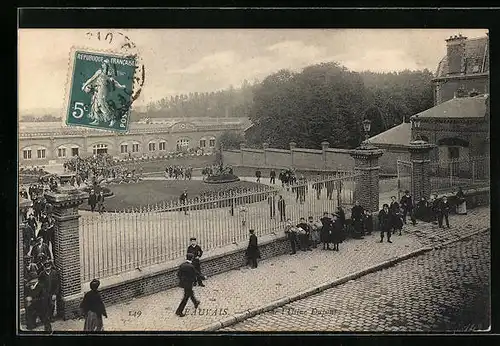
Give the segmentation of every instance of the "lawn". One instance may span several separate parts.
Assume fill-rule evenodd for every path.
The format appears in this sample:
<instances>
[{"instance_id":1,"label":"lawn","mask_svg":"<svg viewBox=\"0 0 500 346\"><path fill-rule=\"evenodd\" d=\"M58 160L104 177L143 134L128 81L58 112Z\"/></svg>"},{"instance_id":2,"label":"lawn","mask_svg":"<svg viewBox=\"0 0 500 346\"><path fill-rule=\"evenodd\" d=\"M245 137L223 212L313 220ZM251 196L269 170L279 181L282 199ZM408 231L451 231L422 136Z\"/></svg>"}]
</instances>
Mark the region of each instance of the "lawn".
<instances>
[{"instance_id":1,"label":"lawn","mask_svg":"<svg viewBox=\"0 0 500 346\"><path fill-rule=\"evenodd\" d=\"M109 189L113 192L113 196L106 198L105 203L106 210L110 211L127 209L156 204L165 201L178 200L184 189L187 189L188 198L190 199L200 195L203 192L221 191L236 188L252 188L260 185L252 182L240 181L231 183L219 184L206 184L200 180L149 180L136 183L109 185ZM90 210L88 203L84 202L80 208L86 210Z\"/></svg>"},{"instance_id":2,"label":"lawn","mask_svg":"<svg viewBox=\"0 0 500 346\"><path fill-rule=\"evenodd\" d=\"M137 169L142 168L144 173L153 172L164 172L167 166L174 166L178 165L188 167L186 166L191 166L194 168L203 168L207 166L215 163L215 154L210 156L204 156L181 158L177 158L158 160L141 162L131 163L123 163L120 164L129 167L133 169Z\"/></svg>"}]
</instances>

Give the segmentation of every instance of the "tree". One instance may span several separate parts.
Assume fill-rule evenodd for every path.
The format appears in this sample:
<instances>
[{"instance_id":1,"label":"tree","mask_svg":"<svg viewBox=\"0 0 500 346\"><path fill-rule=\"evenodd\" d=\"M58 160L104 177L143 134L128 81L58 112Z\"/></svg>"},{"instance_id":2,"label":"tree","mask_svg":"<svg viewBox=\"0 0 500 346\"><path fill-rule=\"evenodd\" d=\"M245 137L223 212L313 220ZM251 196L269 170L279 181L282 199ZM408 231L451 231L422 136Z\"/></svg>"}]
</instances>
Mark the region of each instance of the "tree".
<instances>
[{"instance_id":1,"label":"tree","mask_svg":"<svg viewBox=\"0 0 500 346\"><path fill-rule=\"evenodd\" d=\"M220 145L222 145L224 149L239 149L240 145L240 143L244 141L244 137L241 133L233 131L224 131L219 138L218 142L220 147Z\"/></svg>"},{"instance_id":2,"label":"tree","mask_svg":"<svg viewBox=\"0 0 500 346\"><path fill-rule=\"evenodd\" d=\"M307 67L301 73L293 73L287 70L282 70L269 76L254 90L253 103L250 114L250 118L253 124L253 130L248 132L248 143L256 145L268 141L271 146L281 148L287 148L290 141L295 141L299 147L321 148L321 142L326 139L333 147L346 148L358 145L362 139L361 128L362 115L366 105L365 95L366 91L362 80L360 76L335 63L323 63Z\"/></svg>"}]
</instances>

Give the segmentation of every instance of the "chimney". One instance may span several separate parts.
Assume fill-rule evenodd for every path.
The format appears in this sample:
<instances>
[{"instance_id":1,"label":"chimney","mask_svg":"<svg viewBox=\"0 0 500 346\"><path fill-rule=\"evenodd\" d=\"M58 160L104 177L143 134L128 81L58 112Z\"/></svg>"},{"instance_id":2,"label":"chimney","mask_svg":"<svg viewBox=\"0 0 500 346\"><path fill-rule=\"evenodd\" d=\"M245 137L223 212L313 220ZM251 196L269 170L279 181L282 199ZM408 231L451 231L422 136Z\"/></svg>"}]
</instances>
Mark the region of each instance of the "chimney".
<instances>
[{"instance_id":1,"label":"chimney","mask_svg":"<svg viewBox=\"0 0 500 346\"><path fill-rule=\"evenodd\" d=\"M448 73L449 75L453 75L462 73L465 56L465 42L467 39L467 37L460 35L451 36L446 40L447 46Z\"/></svg>"}]
</instances>

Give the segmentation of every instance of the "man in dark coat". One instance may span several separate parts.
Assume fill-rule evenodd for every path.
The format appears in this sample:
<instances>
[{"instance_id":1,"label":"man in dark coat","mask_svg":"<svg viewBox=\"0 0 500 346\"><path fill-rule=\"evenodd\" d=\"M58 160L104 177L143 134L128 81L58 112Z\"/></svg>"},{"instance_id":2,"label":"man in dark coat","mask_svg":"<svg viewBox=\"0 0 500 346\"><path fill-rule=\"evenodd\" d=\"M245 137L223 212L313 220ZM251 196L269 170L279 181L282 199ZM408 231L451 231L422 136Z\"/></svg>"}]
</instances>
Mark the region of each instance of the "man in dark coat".
<instances>
[{"instance_id":1,"label":"man in dark coat","mask_svg":"<svg viewBox=\"0 0 500 346\"><path fill-rule=\"evenodd\" d=\"M260 183L261 173L261 171L260 170L256 170L255 174L256 178L256 182L259 183Z\"/></svg>"},{"instance_id":2,"label":"man in dark coat","mask_svg":"<svg viewBox=\"0 0 500 346\"><path fill-rule=\"evenodd\" d=\"M285 228L285 233L286 233L291 246L291 255L296 254L297 236L296 228L295 227L290 219L287 219L287 224Z\"/></svg>"},{"instance_id":3,"label":"man in dark coat","mask_svg":"<svg viewBox=\"0 0 500 346\"><path fill-rule=\"evenodd\" d=\"M38 236L36 240L37 244L33 247L31 254L33 258L37 261L40 256L41 255L45 257L47 259L51 259L51 256L50 251L48 245L43 242L43 238L42 236Z\"/></svg>"},{"instance_id":4,"label":"man in dark coat","mask_svg":"<svg viewBox=\"0 0 500 346\"><path fill-rule=\"evenodd\" d=\"M102 190L99 193L99 195L97 197L98 211L100 214L104 212L105 207L104 205L105 197Z\"/></svg>"},{"instance_id":5,"label":"man in dark coat","mask_svg":"<svg viewBox=\"0 0 500 346\"><path fill-rule=\"evenodd\" d=\"M323 244L323 250L330 250L329 244L330 240L330 235L332 231L332 227L333 227L332 221L327 212L326 213L325 211L323 216L320 220L322 224L322 228L320 232L320 240Z\"/></svg>"},{"instance_id":6,"label":"man in dark coat","mask_svg":"<svg viewBox=\"0 0 500 346\"><path fill-rule=\"evenodd\" d=\"M430 212L431 218L430 216L431 221L433 224L437 224L438 218L438 216L440 212L440 208L441 200L437 198L437 196L436 194L432 194L430 200L429 199Z\"/></svg>"},{"instance_id":7,"label":"man in dark coat","mask_svg":"<svg viewBox=\"0 0 500 346\"><path fill-rule=\"evenodd\" d=\"M296 227L299 228L299 242L300 246L299 246L302 251L312 251L309 241L310 237L310 231L311 231L309 226L306 222L305 218L302 217Z\"/></svg>"},{"instance_id":8,"label":"man in dark coat","mask_svg":"<svg viewBox=\"0 0 500 346\"><path fill-rule=\"evenodd\" d=\"M33 214L31 213L30 213L26 222L32 229L35 232L37 228L37 223Z\"/></svg>"},{"instance_id":9,"label":"man in dark coat","mask_svg":"<svg viewBox=\"0 0 500 346\"><path fill-rule=\"evenodd\" d=\"M254 234L254 230L250 228L249 233L250 233L249 242L246 252L247 261L248 263L251 267L253 269L257 268L258 264L257 263L257 259L260 258L260 253L259 253L257 236Z\"/></svg>"},{"instance_id":10,"label":"man in dark coat","mask_svg":"<svg viewBox=\"0 0 500 346\"><path fill-rule=\"evenodd\" d=\"M94 190L92 189L90 192L88 199L88 204L90 207L92 212L94 212L97 204L97 195L96 195Z\"/></svg>"},{"instance_id":11,"label":"man in dark coat","mask_svg":"<svg viewBox=\"0 0 500 346\"><path fill-rule=\"evenodd\" d=\"M357 238L362 238L364 232L363 231L364 208L359 204L359 201L355 201L355 205L353 207L351 211L351 218L354 229L354 237Z\"/></svg>"},{"instance_id":12,"label":"man in dark coat","mask_svg":"<svg viewBox=\"0 0 500 346\"><path fill-rule=\"evenodd\" d=\"M271 170L270 175L270 182L271 184L275 184L276 173L275 170Z\"/></svg>"},{"instance_id":13,"label":"man in dark coat","mask_svg":"<svg viewBox=\"0 0 500 346\"><path fill-rule=\"evenodd\" d=\"M44 264L44 270L39 277L39 281L43 288L45 292L45 296L47 300L48 314L49 319L53 320L54 315L56 307L57 297L58 297L60 288L59 275L57 271L53 266L52 261L46 261Z\"/></svg>"},{"instance_id":14,"label":"man in dark coat","mask_svg":"<svg viewBox=\"0 0 500 346\"><path fill-rule=\"evenodd\" d=\"M179 279L179 286L184 289L184 295L176 311L176 315L180 317L184 317L185 315L183 312L188 300L191 299L194 305L195 309L199 306L200 302L195 298L193 290L193 285L196 281L198 275L201 275L192 264L194 257L192 253L188 253L186 256L187 261L180 265L179 269L177 274Z\"/></svg>"},{"instance_id":15,"label":"man in dark coat","mask_svg":"<svg viewBox=\"0 0 500 346\"><path fill-rule=\"evenodd\" d=\"M409 215L414 226L416 225L416 220L413 211L414 206L413 205L413 200L408 190L406 190L404 195L401 199L400 204L403 210L403 213L402 217L403 219L403 223L406 224L406 216Z\"/></svg>"},{"instance_id":16,"label":"man in dark coat","mask_svg":"<svg viewBox=\"0 0 500 346\"><path fill-rule=\"evenodd\" d=\"M200 275L196 276L196 280L194 283L195 287L197 285L204 287L203 281L202 281L204 277L201 273L201 266L200 259L203 254L203 252L201 248L197 243L197 239L195 237L191 237L190 239L191 243L190 246L188 246L187 250L187 254L193 254L193 258L192 263L195 268Z\"/></svg>"},{"instance_id":17,"label":"man in dark coat","mask_svg":"<svg viewBox=\"0 0 500 346\"><path fill-rule=\"evenodd\" d=\"M277 205L280 216L280 222L281 222L285 221L286 217L286 205L285 201L282 196L281 194L277 202Z\"/></svg>"},{"instance_id":18,"label":"man in dark coat","mask_svg":"<svg viewBox=\"0 0 500 346\"><path fill-rule=\"evenodd\" d=\"M179 199L181 204L184 205L187 203L187 197L188 199L187 190L185 189L182 194L181 194ZM184 214L187 215L187 208L185 207L183 208L181 208L180 211L184 210Z\"/></svg>"},{"instance_id":19,"label":"man in dark coat","mask_svg":"<svg viewBox=\"0 0 500 346\"><path fill-rule=\"evenodd\" d=\"M449 213L451 208L446 196L443 196L441 200L439 205L438 212L437 217L438 215L438 223L440 228L444 228L443 225L443 217L445 221L447 228L450 228L449 221Z\"/></svg>"},{"instance_id":20,"label":"man in dark coat","mask_svg":"<svg viewBox=\"0 0 500 346\"><path fill-rule=\"evenodd\" d=\"M341 242L342 230L340 221L337 214L332 214L332 225L331 229L330 242L333 243L333 250L335 251L339 251L338 247L340 242Z\"/></svg>"},{"instance_id":21,"label":"man in dark coat","mask_svg":"<svg viewBox=\"0 0 500 346\"><path fill-rule=\"evenodd\" d=\"M390 241L391 235L391 220L390 216L389 205L388 204L384 204L378 215L380 234L381 239L380 240L381 244L383 242L384 234L384 232L387 236L387 241L388 243L392 243L391 239Z\"/></svg>"},{"instance_id":22,"label":"man in dark coat","mask_svg":"<svg viewBox=\"0 0 500 346\"><path fill-rule=\"evenodd\" d=\"M22 225L23 231L23 242L24 254L27 254L29 250L31 242L35 239L35 230L26 222Z\"/></svg>"},{"instance_id":23,"label":"man in dark coat","mask_svg":"<svg viewBox=\"0 0 500 346\"><path fill-rule=\"evenodd\" d=\"M391 196L391 202L389 207L391 223L391 229L394 234L398 231L399 231L399 235L401 235L402 225L403 227L400 215L400 207L398 202L397 201L395 196Z\"/></svg>"},{"instance_id":24,"label":"man in dark coat","mask_svg":"<svg viewBox=\"0 0 500 346\"><path fill-rule=\"evenodd\" d=\"M44 331L48 332L52 331L50 320L49 311L48 300L45 292L37 277L37 272L31 272L28 283L26 284L24 293L26 302L26 315L27 329L32 331L36 326L36 319L39 317L44 326Z\"/></svg>"}]
</instances>

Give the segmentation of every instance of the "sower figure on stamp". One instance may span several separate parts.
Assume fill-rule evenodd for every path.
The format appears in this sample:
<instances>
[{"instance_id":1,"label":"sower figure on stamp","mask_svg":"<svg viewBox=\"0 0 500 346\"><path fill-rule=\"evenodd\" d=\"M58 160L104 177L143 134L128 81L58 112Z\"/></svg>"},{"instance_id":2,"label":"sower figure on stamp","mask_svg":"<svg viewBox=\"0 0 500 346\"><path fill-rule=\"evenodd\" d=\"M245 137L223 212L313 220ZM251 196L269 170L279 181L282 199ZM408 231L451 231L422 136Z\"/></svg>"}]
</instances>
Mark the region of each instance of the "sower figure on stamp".
<instances>
[{"instance_id":1,"label":"sower figure on stamp","mask_svg":"<svg viewBox=\"0 0 500 346\"><path fill-rule=\"evenodd\" d=\"M204 287L203 281L201 281L205 278L201 273L201 266L200 259L203 253L201 247L197 244L197 240L194 236L190 238L191 243L187 250L187 254L192 254L193 258L192 263L195 268L199 274L196 278L196 280L194 283L195 287L197 285Z\"/></svg>"},{"instance_id":2,"label":"sower figure on stamp","mask_svg":"<svg viewBox=\"0 0 500 346\"><path fill-rule=\"evenodd\" d=\"M109 127L114 126L116 115L116 111L113 107L109 96L110 90L114 90L114 88L125 89L125 86L115 80L112 75L112 69L111 71L109 60L105 59L103 62L101 68L96 71L92 77L83 84L82 89L84 92L92 94L91 104L91 108L89 116L93 121L89 124L94 125L100 122L109 122Z\"/></svg>"},{"instance_id":3,"label":"sower figure on stamp","mask_svg":"<svg viewBox=\"0 0 500 346\"><path fill-rule=\"evenodd\" d=\"M185 315L183 312L188 300L191 299L194 305L195 309L199 306L200 302L195 298L193 290L193 283L196 282L198 275L201 275L192 264L192 261L194 257L192 253L188 253L186 256L186 261L180 265L178 272L179 286L184 289L184 294L182 299L175 313L178 317L184 317Z\"/></svg>"},{"instance_id":4,"label":"sower figure on stamp","mask_svg":"<svg viewBox=\"0 0 500 346\"><path fill-rule=\"evenodd\" d=\"M392 243L391 238L391 218L388 204L384 204L378 215L379 226L380 232L380 243L383 243L384 233L387 235L387 241L388 243Z\"/></svg>"},{"instance_id":5,"label":"sower figure on stamp","mask_svg":"<svg viewBox=\"0 0 500 346\"><path fill-rule=\"evenodd\" d=\"M84 331L104 331L102 315L107 318L107 313L99 292L97 290L100 284L100 281L96 279L93 279L90 284L90 291L85 294L80 306L82 313L85 318Z\"/></svg>"}]
</instances>

